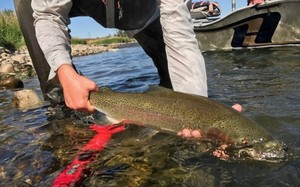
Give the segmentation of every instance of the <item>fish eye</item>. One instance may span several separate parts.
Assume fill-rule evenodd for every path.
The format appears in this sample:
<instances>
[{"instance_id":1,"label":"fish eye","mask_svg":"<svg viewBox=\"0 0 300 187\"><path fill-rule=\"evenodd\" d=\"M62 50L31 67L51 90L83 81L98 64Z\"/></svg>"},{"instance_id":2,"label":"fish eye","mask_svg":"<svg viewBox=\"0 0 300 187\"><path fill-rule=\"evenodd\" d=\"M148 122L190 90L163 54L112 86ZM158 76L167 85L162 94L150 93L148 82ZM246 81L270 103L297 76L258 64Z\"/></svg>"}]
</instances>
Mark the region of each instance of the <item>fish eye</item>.
<instances>
[{"instance_id":1,"label":"fish eye","mask_svg":"<svg viewBox=\"0 0 300 187\"><path fill-rule=\"evenodd\" d=\"M248 145L249 142L248 142L246 138L241 138L240 141L242 144L247 145Z\"/></svg>"},{"instance_id":2,"label":"fish eye","mask_svg":"<svg viewBox=\"0 0 300 187\"><path fill-rule=\"evenodd\" d=\"M263 138L260 138L259 141L263 141Z\"/></svg>"}]
</instances>

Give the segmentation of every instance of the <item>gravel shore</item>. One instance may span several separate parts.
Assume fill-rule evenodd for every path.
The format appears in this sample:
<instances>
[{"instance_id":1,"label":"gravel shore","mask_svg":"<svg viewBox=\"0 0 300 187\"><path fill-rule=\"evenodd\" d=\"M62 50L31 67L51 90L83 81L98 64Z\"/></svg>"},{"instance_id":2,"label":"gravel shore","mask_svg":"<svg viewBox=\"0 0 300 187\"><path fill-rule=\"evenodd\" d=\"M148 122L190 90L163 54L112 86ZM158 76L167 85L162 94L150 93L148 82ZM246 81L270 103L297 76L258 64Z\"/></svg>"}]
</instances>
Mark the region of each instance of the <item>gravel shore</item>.
<instances>
[{"instance_id":1,"label":"gravel shore","mask_svg":"<svg viewBox=\"0 0 300 187\"><path fill-rule=\"evenodd\" d=\"M29 53L25 46L15 51L11 51L0 46L0 89L6 89L23 88L23 84L22 80L25 78L31 77L36 75ZM127 47L127 46L136 45L136 43L129 43L125 44L112 44L104 46L92 46L79 44L75 45L72 45L72 57L82 56L101 53L118 48Z\"/></svg>"}]
</instances>

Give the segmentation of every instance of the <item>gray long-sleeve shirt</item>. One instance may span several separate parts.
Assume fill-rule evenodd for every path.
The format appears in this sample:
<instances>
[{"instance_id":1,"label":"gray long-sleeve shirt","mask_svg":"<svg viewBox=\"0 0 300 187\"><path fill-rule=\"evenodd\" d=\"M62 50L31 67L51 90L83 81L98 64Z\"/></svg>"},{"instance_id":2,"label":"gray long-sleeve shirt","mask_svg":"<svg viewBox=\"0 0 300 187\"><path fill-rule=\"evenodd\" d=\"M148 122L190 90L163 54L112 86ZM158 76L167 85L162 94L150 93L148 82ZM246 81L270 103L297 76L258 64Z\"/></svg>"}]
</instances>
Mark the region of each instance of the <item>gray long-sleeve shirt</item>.
<instances>
[{"instance_id":1,"label":"gray long-sleeve shirt","mask_svg":"<svg viewBox=\"0 0 300 187\"><path fill-rule=\"evenodd\" d=\"M51 68L49 79L52 79L55 75L56 70L63 64L71 64L71 55L70 37L69 30L67 26L70 22L69 13L71 9L72 5L72 0L32 0L31 6L32 6L34 13L33 15L35 19L34 25L35 25L37 39L41 48L44 53L45 57Z\"/></svg>"},{"instance_id":2,"label":"gray long-sleeve shirt","mask_svg":"<svg viewBox=\"0 0 300 187\"><path fill-rule=\"evenodd\" d=\"M191 21L191 16L184 0L161 0L160 9L160 20L162 24L164 38L166 45L167 56L169 67L169 71L174 90L177 91L207 96L206 70L203 57L199 49L197 40L196 40ZM36 30L36 36L39 44L51 68L49 79L52 79L55 75L58 68L63 64L71 64L71 50L69 29L67 27L70 22L69 14L72 7L72 0L32 0L31 5L34 11L33 16L35 19L34 25Z\"/></svg>"}]
</instances>

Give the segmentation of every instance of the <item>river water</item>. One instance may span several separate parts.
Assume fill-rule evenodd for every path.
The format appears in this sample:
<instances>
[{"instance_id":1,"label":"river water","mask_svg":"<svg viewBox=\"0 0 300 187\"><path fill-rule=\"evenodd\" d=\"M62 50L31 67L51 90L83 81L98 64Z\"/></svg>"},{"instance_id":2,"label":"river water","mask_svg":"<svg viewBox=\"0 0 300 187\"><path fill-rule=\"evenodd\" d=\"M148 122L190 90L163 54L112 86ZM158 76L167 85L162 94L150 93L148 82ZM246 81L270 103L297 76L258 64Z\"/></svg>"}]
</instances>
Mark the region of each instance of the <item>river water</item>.
<instances>
[{"instance_id":1,"label":"river water","mask_svg":"<svg viewBox=\"0 0 300 187\"><path fill-rule=\"evenodd\" d=\"M206 61L209 91L209 97L229 105L236 103L242 104L244 114L259 123L271 133L274 138L284 142L288 148L295 151L295 155L288 160L277 163L271 163L255 161L223 161L212 156L210 152L197 152L193 142L162 133L156 133L149 129L131 126L125 131L113 136L106 149L100 153L96 159L89 164L90 170L80 185L85 186L273 186L300 186L300 162L299 158L300 138L300 47L280 47L216 52L207 52L203 54ZM0 91L0 186L50 186L56 177L74 158L79 149L84 146L95 134L89 130L87 121L74 115L55 117L47 115L48 105L28 111L21 111L11 106L12 91ZM77 68L86 76L94 80L99 85L109 85L113 90L126 91L143 91L149 85L158 83L157 73L151 61L139 46L88 56L75 58L74 62ZM33 89L40 93L37 78L36 77L25 80L25 87Z\"/></svg>"}]
</instances>

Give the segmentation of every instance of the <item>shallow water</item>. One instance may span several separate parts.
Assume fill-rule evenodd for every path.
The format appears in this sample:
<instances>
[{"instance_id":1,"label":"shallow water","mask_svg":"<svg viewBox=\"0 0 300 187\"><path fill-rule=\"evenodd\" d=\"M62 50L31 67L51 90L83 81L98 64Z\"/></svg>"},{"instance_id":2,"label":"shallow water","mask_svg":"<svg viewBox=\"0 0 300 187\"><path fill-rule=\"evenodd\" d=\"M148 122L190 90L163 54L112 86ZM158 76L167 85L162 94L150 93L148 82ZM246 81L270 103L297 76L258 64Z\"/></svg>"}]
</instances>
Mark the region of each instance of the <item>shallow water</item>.
<instances>
[{"instance_id":1,"label":"shallow water","mask_svg":"<svg viewBox=\"0 0 300 187\"><path fill-rule=\"evenodd\" d=\"M82 186L273 186L300 186L300 164L299 155L294 156L286 161L278 163L272 163L248 161L240 161L226 162L213 157L210 152L198 151L206 148L201 145L162 133L156 133L149 129L131 126L125 131L115 135L109 143L107 147L90 165L91 169L86 178L82 181ZM277 139L286 143L289 149L295 150L299 154L300 149L300 52L299 47L271 48L204 53L208 75L209 97L230 105L237 103L243 104L244 114L258 122L265 128ZM50 186L55 178L73 159L79 149L95 134L88 129L88 123L73 115L64 117L60 119L47 116L47 104L43 107L27 111L19 111L11 106L12 91L0 91L0 186ZM98 85L107 85L116 90L123 91L142 91L146 89L148 84L158 84L158 78L155 70L149 58L142 51L140 47L132 47L90 56L80 57L74 59L77 68L86 76L96 81ZM25 81L25 87L35 89L40 94L36 77Z\"/></svg>"}]
</instances>

